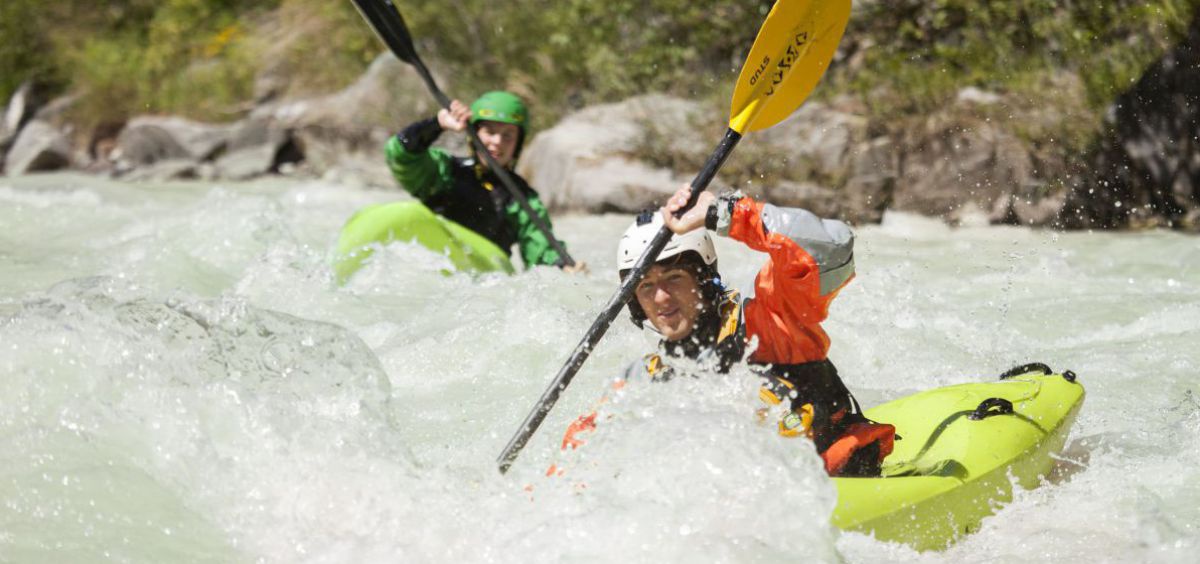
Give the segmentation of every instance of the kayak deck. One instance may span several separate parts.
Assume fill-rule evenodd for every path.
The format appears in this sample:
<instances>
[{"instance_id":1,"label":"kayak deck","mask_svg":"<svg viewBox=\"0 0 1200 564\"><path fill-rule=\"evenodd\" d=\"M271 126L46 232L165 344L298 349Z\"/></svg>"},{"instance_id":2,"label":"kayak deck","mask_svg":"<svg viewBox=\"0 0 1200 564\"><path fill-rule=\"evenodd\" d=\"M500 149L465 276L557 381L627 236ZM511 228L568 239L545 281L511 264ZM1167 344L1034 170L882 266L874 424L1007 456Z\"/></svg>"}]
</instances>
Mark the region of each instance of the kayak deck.
<instances>
[{"instance_id":1,"label":"kayak deck","mask_svg":"<svg viewBox=\"0 0 1200 564\"><path fill-rule=\"evenodd\" d=\"M1061 450L1084 397L1083 387L1075 381L1074 373L1053 374L1043 365L1029 365L1044 368L1045 374L1020 373L1002 381L951 386L918 393L865 411L869 419L894 424L900 437L892 454L885 461L882 478L834 478L839 500L832 521L839 528L872 534L879 540L904 542L920 550L945 548L960 536L977 530L982 519L992 514L998 504L1012 500L1012 481L1027 489L1036 487L1054 466L1052 455Z\"/></svg>"}]
</instances>

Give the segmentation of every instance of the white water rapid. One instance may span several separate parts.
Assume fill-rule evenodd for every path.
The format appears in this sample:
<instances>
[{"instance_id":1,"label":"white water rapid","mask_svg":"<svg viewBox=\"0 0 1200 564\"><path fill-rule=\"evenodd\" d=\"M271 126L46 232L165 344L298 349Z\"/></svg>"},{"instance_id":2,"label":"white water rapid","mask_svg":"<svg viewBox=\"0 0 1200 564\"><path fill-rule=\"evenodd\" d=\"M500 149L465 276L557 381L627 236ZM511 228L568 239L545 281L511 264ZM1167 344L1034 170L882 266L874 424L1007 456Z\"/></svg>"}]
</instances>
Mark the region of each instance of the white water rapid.
<instances>
[{"instance_id":1,"label":"white water rapid","mask_svg":"<svg viewBox=\"0 0 1200 564\"><path fill-rule=\"evenodd\" d=\"M616 288L613 255L628 216L556 216L557 231L592 273L572 276L547 267L515 276L442 275L444 259L415 246L391 245L344 287L333 285L328 260L341 223L362 205L400 197L331 182L274 180L247 184L130 185L79 175L0 179L0 562L890 562L1194 562L1200 547L1200 238L1172 233L1064 233L993 227L950 229L933 220L898 215L858 230L858 276L835 301L826 327L834 342L830 357L866 406L929 388L993 377L1014 365L1035 360L1076 372L1088 395L1056 474L1044 487L1018 493L977 531L945 551L923 553L831 527L834 490L807 444L782 439L755 422L756 382L748 372L630 390L605 409L619 415L571 457L559 458L558 444L567 423L590 408L614 375L655 344L621 315L508 476L498 475L493 461ZM763 257L726 240L719 242L721 268L733 286L747 287ZM563 479L542 475L557 460L569 468Z\"/></svg>"}]
</instances>

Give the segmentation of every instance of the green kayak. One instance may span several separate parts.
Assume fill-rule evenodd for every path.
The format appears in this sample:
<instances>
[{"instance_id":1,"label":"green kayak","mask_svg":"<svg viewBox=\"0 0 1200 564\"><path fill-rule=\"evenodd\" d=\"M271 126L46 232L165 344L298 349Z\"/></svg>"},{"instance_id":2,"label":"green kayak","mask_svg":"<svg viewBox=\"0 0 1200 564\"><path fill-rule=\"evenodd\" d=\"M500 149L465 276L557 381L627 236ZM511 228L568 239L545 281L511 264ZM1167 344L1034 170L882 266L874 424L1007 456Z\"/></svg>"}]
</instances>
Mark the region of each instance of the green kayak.
<instances>
[{"instance_id":1,"label":"green kayak","mask_svg":"<svg viewBox=\"0 0 1200 564\"><path fill-rule=\"evenodd\" d=\"M395 241L416 242L429 249L446 256L458 270L469 272L503 271L510 274L515 272L508 253L481 235L434 213L422 203L412 201L367 206L354 214L343 227L338 242L333 266L339 283L344 283L356 272L378 247Z\"/></svg>"},{"instance_id":2,"label":"green kayak","mask_svg":"<svg viewBox=\"0 0 1200 564\"><path fill-rule=\"evenodd\" d=\"M879 540L903 542L919 550L943 549L959 537L977 530L982 520L993 513L997 504L1011 501L1013 481L1026 489L1036 487L1054 466L1053 455L1061 450L1084 398L1084 390L1070 371L1055 375L1046 365L1032 364L1012 369L997 382L957 385L921 392L865 411L870 419L895 425L899 437L892 454L885 460L883 478L834 478L839 497L832 521L841 529L869 533Z\"/></svg>"}]
</instances>

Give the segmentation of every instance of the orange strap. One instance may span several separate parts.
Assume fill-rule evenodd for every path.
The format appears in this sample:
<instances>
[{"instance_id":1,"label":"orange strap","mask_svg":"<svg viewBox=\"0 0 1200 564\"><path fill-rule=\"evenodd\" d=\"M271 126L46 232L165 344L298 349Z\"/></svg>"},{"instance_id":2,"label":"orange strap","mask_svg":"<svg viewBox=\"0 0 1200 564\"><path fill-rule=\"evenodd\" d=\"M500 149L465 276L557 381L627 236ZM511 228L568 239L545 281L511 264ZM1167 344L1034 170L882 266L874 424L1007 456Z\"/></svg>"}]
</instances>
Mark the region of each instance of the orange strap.
<instances>
[{"instance_id":1,"label":"orange strap","mask_svg":"<svg viewBox=\"0 0 1200 564\"><path fill-rule=\"evenodd\" d=\"M851 424L845 433L821 454L827 473L832 476L838 475L856 451L878 441L879 447L879 458L880 462L893 451L894 445L895 429L894 425L869 422Z\"/></svg>"}]
</instances>

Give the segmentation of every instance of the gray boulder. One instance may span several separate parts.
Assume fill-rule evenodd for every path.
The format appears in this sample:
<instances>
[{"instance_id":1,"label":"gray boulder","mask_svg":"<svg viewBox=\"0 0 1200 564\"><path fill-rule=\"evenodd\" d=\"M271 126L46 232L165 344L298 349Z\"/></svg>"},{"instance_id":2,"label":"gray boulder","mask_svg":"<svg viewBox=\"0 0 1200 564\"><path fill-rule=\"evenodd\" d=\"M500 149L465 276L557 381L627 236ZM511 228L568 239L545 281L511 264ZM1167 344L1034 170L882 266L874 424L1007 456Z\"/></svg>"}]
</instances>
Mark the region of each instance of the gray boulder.
<instances>
[{"instance_id":1,"label":"gray boulder","mask_svg":"<svg viewBox=\"0 0 1200 564\"><path fill-rule=\"evenodd\" d=\"M268 145L254 146L224 155L215 162L216 173L219 178L230 180L248 180L271 172L275 159L276 150Z\"/></svg>"},{"instance_id":2,"label":"gray boulder","mask_svg":"<svg viewBox=\"0 0 1200 564\"><path fill-rule=\"evenodd\" d=\"M277 171L282 164L302 160L303 156L288 130L268 118L253 118L227 124L208 124L177 117L141 116L130 121L117 137L117 146L112 153L112 158L117 161L117 170L130 179L163 180L200 177L212 174L219 179L244 180Z\"/></svg>"},{"instance_id":3,"label":"gray boulder","mask_svg":"<svg viewBox=\"0 0 1200 564\"><path fill-rule=\"evenodd\" d=\"M1035 184L1030 153L1018 139L990 123L933 116L917 129L906 132L907 137L901 144L901 171L891 198L891 208L941 218L950 223L961 223L984 209L990 222L1005 222L1009 208L1005 206L1014 190Z\"/></svg>"},{"instance_id":4,"label":"gray boulder","mask_svg":"<svg viewBox=\"0 0 1200 564\"><path fill-rule=\"evenodd\" d=\"M807 181L797 182L783 180L765 187L764 200L772 204L780 206L804 208L822 217L843 217L841 199L835 190Z\"/></svg>"},{"instance_id":5,"label":"gray boulder","mask_svg":"<svg viewBox=\"0 0 1200 564\"><path fill-rule=\"evenodd\" d=\"M868 121L864 117L839 111L818 102L808 102L784 121L768 129L753 133L755 142L774 146L784 157L794 176L815 178L833 184L841 184L848 175L852 165L851 150L854 146L867 140Z\"/></svg>"},{"instance_id":6,"label":"gray boulder","mask_svg":"<svg viewBox=\"0 0 1200 564\"><path fill-rule=\"evenodd\" d=\"M303 159L303 155L293 142L289 131L281 128L271 120L258 118L245 120L236 124L230 134L226 151L215 160L215 170L218 177L231 180L245 180L276 171L286 162L296 162Z\"/></svg>"},{"instance_id":7,"label":"gray boulder","mask_svg":"<svg viewBox=\"0 0 1200 564\"><path fill-rule=\"evenodd\" d=\"M208 124L172 116L139 116L130 120L118 136L112 158L118 162L118 169L127 170L131 168L152 164L158 161L184 159L195 161L210 160L225 150L237 126L226 124Z\"/></svg>"},{"instance_id":8,"label":"gray boulder","mask_svg":"<svg viewBox=\"0 0 1200 564\"><path fill-rule=\"evenodd\" d=\"M44 101L36 85L31 81L26 81L13 93L0 116L0 171L4 170L7 155L22 127L33 117Z\"/></svg>"},{"instance_id":9,"label":"gray boulder","mask_svg":"<svg viewBox=\"0 0 1200 564\"><path fill-rule=\"evenodd\" d=\"M8 151L20 130L31 117L36 110L32 83L27 81L15 91L6 105L2 116L0 116L0 157Z\"/></svg>"},{"instance_id":10,"label":"gray boulder","mask_svg":"<svg viewBox=\"0 0 1200 564\"><path fill-rule=\"evenodd\" d=\"M880 137L856 145L850 150L851 167L849 177L842 189L842 218L861 223L877 223L881 221L884 213L891 204L899 172L899 155L897 146L890 137Z\"/></svg>"},{"instance_id":11,"label":"gray boulder","mask_svg":"<svg viewBox=\"0 0 1200 564\"><path fill-rule=\"evenodd\" d=\"M517 170L537 190L548 207L557 211L615 212L633 212L662 203L680 184L691 179L675 175L670 169L655 166L635 158L650 143L664 153L694 153L699 150L697 136L691 133L702 116L701 107L697 103L661 95L647 95L612 104L590 107L567 116L552 128L539 133L525 147Z\"/></svg>"},{"instance_id":12,"label":"gray boulder","mask_svg":"<svg viewBox=\"0 0 1200 564\"><path fill-rule=\"evenodd\" d=\"M414 120L435 115L438 106L413 68L387 52L376 58L361 78L341 91L328 95L268 104L255 109L251 114L252 119L268 119L281 129L288 130L297 150L303 153L307 166L318 175L336 168L346 159L359 163L367 161L375 162L379 170L368 175L377 178L387 173L381 156L383 144L389 135ZM439 79L439 84L446 89L446 84ZM370 155L370 159L363 159L362 154Z\"/></svg>"},{"instance_id":13,"label":"gray boulder","mask_svg":"<svg viewBox=\"0 0 1200 564\"><path fill-rule=\"evenodd\" d=\"M1064 188L1048 194L1046 188L1043 184L1037 183L1016 191L998 201L991 215L993 218L1004 217L1003 222L1008 223L1040 227L1059 226L1059 219L1066 203L1068 194Z\"/></svg>"},{"instance_id":14,"label":"gray boulder","mask_svg":"<svg viewBox=\"0 0 1200 564\"><path fill-rule=\"evenodd\" d=\"M387 177L387 171L379 152L391 131L416 118L433 114L437 107L412 68L389 55L378 57L361 78L349 87L331 95L268 104L258 107L245 120L228 124L207 124L176 117L142 116L130 120L118 136L110 157L116 162L116 171L127 175L140 168L151 167L133 178L164 179L212 174L221 179L242 180L279 171L303 160L307 172L322 174L350 159L358 169L365 162L372 162L377 169L367 174L372 180ZM368 152L372 159L358 158ZM190 162L199 167L188 167L184 162Z\"/></svg>"},{"instance_id":15,"label":"gray boulder","mask_svg":"<svg viewBox=\"0 0 1200 564\"><path fill-rule=\"evenodd\" d=\"M287 127L322 127L335 129L348 134L368 135L377 128L391 130L402 126L415 119L433 115L438 109L436 102L429 93L420 77L411 66L397 59L388 52L375 59L364 74L355 82L341 91L328 95L261 106L252 112L251 118L268 117ZM446 89L446 83L439 79L439 84Z\"/></svg>"},{"instance_id":16,"label":"gray boulder","mask_svg":"<svg viewBox=\"0 0 1200 564\"><path fill-rule=\"evenodd\" d=\"M58 129L43 121L35 119L24 126L13 142L6 158L6 172L10 177L35 172L58 170L68 167L71 163L72 146L66 136Z\"/></svg>"}]
</instances>

